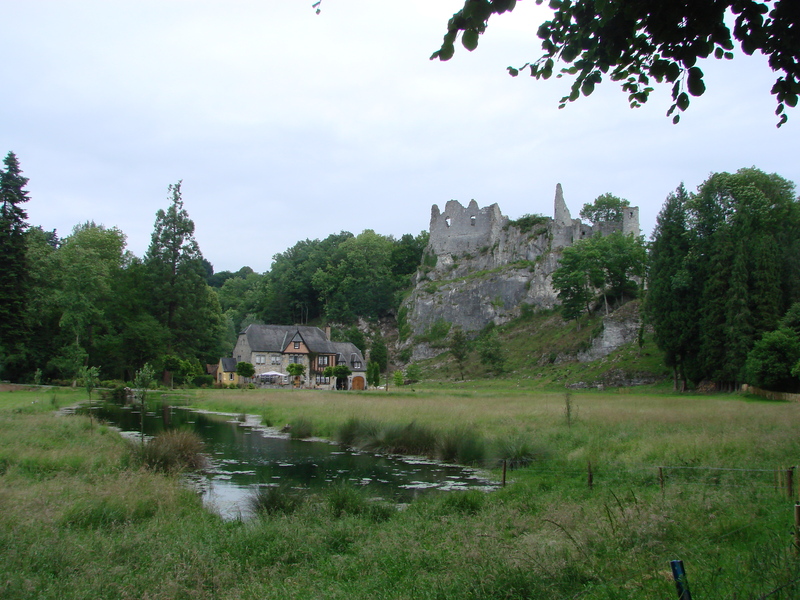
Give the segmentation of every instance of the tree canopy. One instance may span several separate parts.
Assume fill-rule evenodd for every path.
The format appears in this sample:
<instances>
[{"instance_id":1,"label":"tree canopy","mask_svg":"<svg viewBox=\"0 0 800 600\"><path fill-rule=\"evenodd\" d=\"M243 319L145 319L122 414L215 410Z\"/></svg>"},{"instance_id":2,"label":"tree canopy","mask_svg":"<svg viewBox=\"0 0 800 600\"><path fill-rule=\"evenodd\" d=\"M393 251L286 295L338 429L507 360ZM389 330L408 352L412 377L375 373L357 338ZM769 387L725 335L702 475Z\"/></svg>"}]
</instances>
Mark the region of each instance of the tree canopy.
<instances>
[{"instance_id":1,"label":"tree canopy","mask_svg":"<svg viewBox=\"0 0 800 600\"><path fill-rule=\"evenodd\" d=\"M543 55L521 67L507 67L513 77L527 69L535 79L548 79L557 71L557 77L568 76L573 78L569 93L560 99L560 108L584 95L588 96L604 78L620 82L632 108L647 102L654 83L671 83L672 104L667 113L676 124L690 103L690 96L700 96L706 91L705 76L697 61L704 58L732 59L736 43L747 56L759 51L766 56L770 67L778 76L771 90L777 101L778 127L787 121L785 107L796 107L800 88L800 4L795 0L696 0L643 2L638 0L549 0L554 16L540 25L537 34L542 41ZM464 5L449 21L441 48L433 53L431 59L449 60L453 56L458 35L462 32L461 43L469 51L475 50L491 16L513 10L517 0L465 0Z\"/></svg>"},{"instance_id":2,"label":"tree canopy","mask_svg":"<svg viewBox=\"0 0 800 600\"><path fill-rule=\"evenodd\" d=\"M693 195L680 188L669 197L659 217L652 244L647 311L653 325L657 343L667 354L667 361L691 381L711 380L721 389L734 389L744 378L747 355L764 333L774 330L791 305L800 298L800 212L793 183L775 174L767 174L753 167L732 173L716 173L709 177Z\"/></svg>"}]
</instances>

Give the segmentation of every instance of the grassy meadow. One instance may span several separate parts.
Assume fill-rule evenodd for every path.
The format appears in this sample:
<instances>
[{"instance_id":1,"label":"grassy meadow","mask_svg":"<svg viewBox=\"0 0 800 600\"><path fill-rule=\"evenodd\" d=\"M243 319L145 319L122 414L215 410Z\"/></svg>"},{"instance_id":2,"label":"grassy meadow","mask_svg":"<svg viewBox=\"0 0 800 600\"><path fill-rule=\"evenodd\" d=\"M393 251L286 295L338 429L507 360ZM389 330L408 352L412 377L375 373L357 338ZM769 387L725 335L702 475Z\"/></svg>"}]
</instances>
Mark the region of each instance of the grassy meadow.
<instances>
[{"instance_id":1,"label":"grassy meadow","mask_svg":"<svg viewBox=\"0 0 800 600\"><path fill-rule=\"evenodd\" d=\"M78 416L58 416L55 409L87 399L84 390L44 388L0 392L0 598L97 598L200 599L271 598L663 599L676 596L668 561L683 559L694 599L800 598L800 561L793 545L793 507L797 497L797 475L791 500L786 490L785 470L800 458L800 403L767 402L742 395L678 395L659 387L566 393L563 389L538 390L529 380L507 380L430 383L390 390L359 393L298 390L191 390L163 393L166 401L222 412L256 414L273 426L304 422L316 436L335 438L352 418L397 425L416 423L439 433L466 426L483 436L489 449L486 466L499 479L496 449L520 439L534 450L531 464L508 472L508 486L493 493L457 492L418 499L403 510L378 510L355 490L334 489L248 521L225 522L204 510L198 497L182 484L180 477L137 468L124 441L111 429Z\"/></svg>"}]
</instances>

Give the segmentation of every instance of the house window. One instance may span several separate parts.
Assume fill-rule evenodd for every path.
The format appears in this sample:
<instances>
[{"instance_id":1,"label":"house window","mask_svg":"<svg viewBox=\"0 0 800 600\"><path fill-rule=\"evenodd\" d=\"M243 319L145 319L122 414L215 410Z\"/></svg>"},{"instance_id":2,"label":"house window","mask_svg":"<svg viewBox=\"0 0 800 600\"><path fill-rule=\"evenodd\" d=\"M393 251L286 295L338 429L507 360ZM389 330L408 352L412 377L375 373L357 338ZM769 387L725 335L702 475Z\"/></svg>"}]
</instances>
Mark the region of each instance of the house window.
<instances>
[{"instance_id":1,"label":"house window","mask_svg":"<svg viewBox=\"0 0 800 600\"><path fill-rule=\"evenodd\" d=\"M300 342L298 341L294 341L293 344L294 349L300 349Z\"/></svg>"},{"instance_id":2,"label":"house window","mask_svg":"<svg viewBox=\"0 0 800 600\"><path fill-rule=\"evenodd\" d=\"M280 365L281 363L281 356L279 355L272 355L271 358L271 364L274 365Z\"/></svg>"},{"instance_id":3,"label":"house window","mask_svg":"<svg viewBox=\"0 0 800 600\"><path fill-rule=\"evenodd\" d=\"M330 382L330 377L325 377L321 375L317 375L316 378L316 383L319 384L329 384Z\"/></svg>"},{"instance_id":4,"label":"house window","mask_svg":"<svg viewBox=\"0 0 800 600\"><path fill-rule=\"evenodd\" d=\"M256 364L260 364L261 365L266 364L266 356L264 355L256 355Z\"/></svg>"},{"instance_id":5,"label":"house window","mask_svg":"<svg viewBox=\"0 0 800 600\"><path fill-rule=\"evenodd\" d=\"M234 379L234 375L235 374L231 373L229 375L229 380L233 380Z\"/></svg>"},{"instance_id":6,"label":"house window","mask_svg":"<svg viewBox=\"0 0 800 600\"><path fill-rule=\"evenodd\" d=\"M302 363L302 356L304 355L296 354L293 354L289 355L289 362L291 363L295 363L297 364Z\"/></svg>"},{"instance_id":7,"label":"house window","mask_svg":"<svg viewBox=\"0 0 800 600\"><path fill-rule=\"evenodd\" d=\"M328 366L329 364L329 356L327 355L322 355L318 356L318 366L323 367Z\"/></svg>"},{"instance_id":8,"label":"house window","mask_svg":"<svg viewBox=\"0 0 800 600\"><path fill-rule=\"evenodd\" d=\"M361 361L357 360L353 360L353 367L354 369L358 369L362 368L362 364Z\"/></svg>"}]
</instances>

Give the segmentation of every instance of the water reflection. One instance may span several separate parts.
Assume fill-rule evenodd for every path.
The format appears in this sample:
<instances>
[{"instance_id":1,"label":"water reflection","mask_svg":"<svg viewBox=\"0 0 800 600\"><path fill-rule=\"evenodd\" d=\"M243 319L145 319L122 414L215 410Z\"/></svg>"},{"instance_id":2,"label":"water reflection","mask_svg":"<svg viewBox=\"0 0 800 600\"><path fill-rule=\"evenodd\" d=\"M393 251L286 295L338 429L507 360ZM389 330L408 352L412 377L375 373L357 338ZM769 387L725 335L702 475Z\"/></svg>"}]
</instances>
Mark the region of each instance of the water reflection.
<instances>
[{"instance_id":1,"label":"water reflection","mask_svg":"<svg viewBox=\"0 0 800 600\"><path fill-rule=\"evenodd\" d=\"M386 456L348 450L324 441L306 441L292 440L277 430L260 426L257 422L227 415L200 412L165 405L145 414L144 433L148 437L170 428L191 428L203 438L212 462L211 467L198 482L206 504L227 518L247 517L246 500L254 485L285 484L314 491L342 481L364 487L371 495L398 502L409 502L422 492L472 488L491 489L494 485L470 469L428 461ZM115 425L132 437L139 434L141 426L141 414L137 407L106 404L95 409L96 416Z\"/></svg>"}]
</instances>

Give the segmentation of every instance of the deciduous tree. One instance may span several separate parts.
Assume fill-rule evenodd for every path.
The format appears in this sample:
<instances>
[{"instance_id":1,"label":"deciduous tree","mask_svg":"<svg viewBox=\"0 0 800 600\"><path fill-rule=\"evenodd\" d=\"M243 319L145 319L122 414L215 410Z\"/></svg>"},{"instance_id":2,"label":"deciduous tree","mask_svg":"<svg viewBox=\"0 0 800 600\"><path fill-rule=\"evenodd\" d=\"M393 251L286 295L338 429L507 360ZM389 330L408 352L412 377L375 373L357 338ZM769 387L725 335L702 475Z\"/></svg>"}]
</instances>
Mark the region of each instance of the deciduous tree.
<instances>
[{"instance_id":1,"label":"deciduous tree","mask_svg":"<svg viewBox=\"0 0 800 600\"><path fill-rule=\"evenodd\" d=\"M798 40L800 9L796 0L694 0L687 2L624 0L549 0L554 15L539 26L537 34L542 41L543 55L519 68L509 67L509 72L515 76L527 69L535 79L548 79L553 75L574 77L569 93L561 99L559 107L592 93L596 85L606 78L620 82L632 108L647 102L655 82L671 84L672 105L667 113L677 124L680 112L688 108L691 96L701 96L706 90L704 74L697 61L705 58L732 59L736 43L747 56L759 52L767 56L770 68L779 74L771 90L778 103L779 126L786 121L785 108L796 106L800 89L800 44ZM463 32L461 43L468 51L475 50L491 16L513 10L517 0L465 0L464 6L449 21L441 48L432 54L432 59L448 60L453 56L458 35Z\"/></svg>"}]
</instances>

